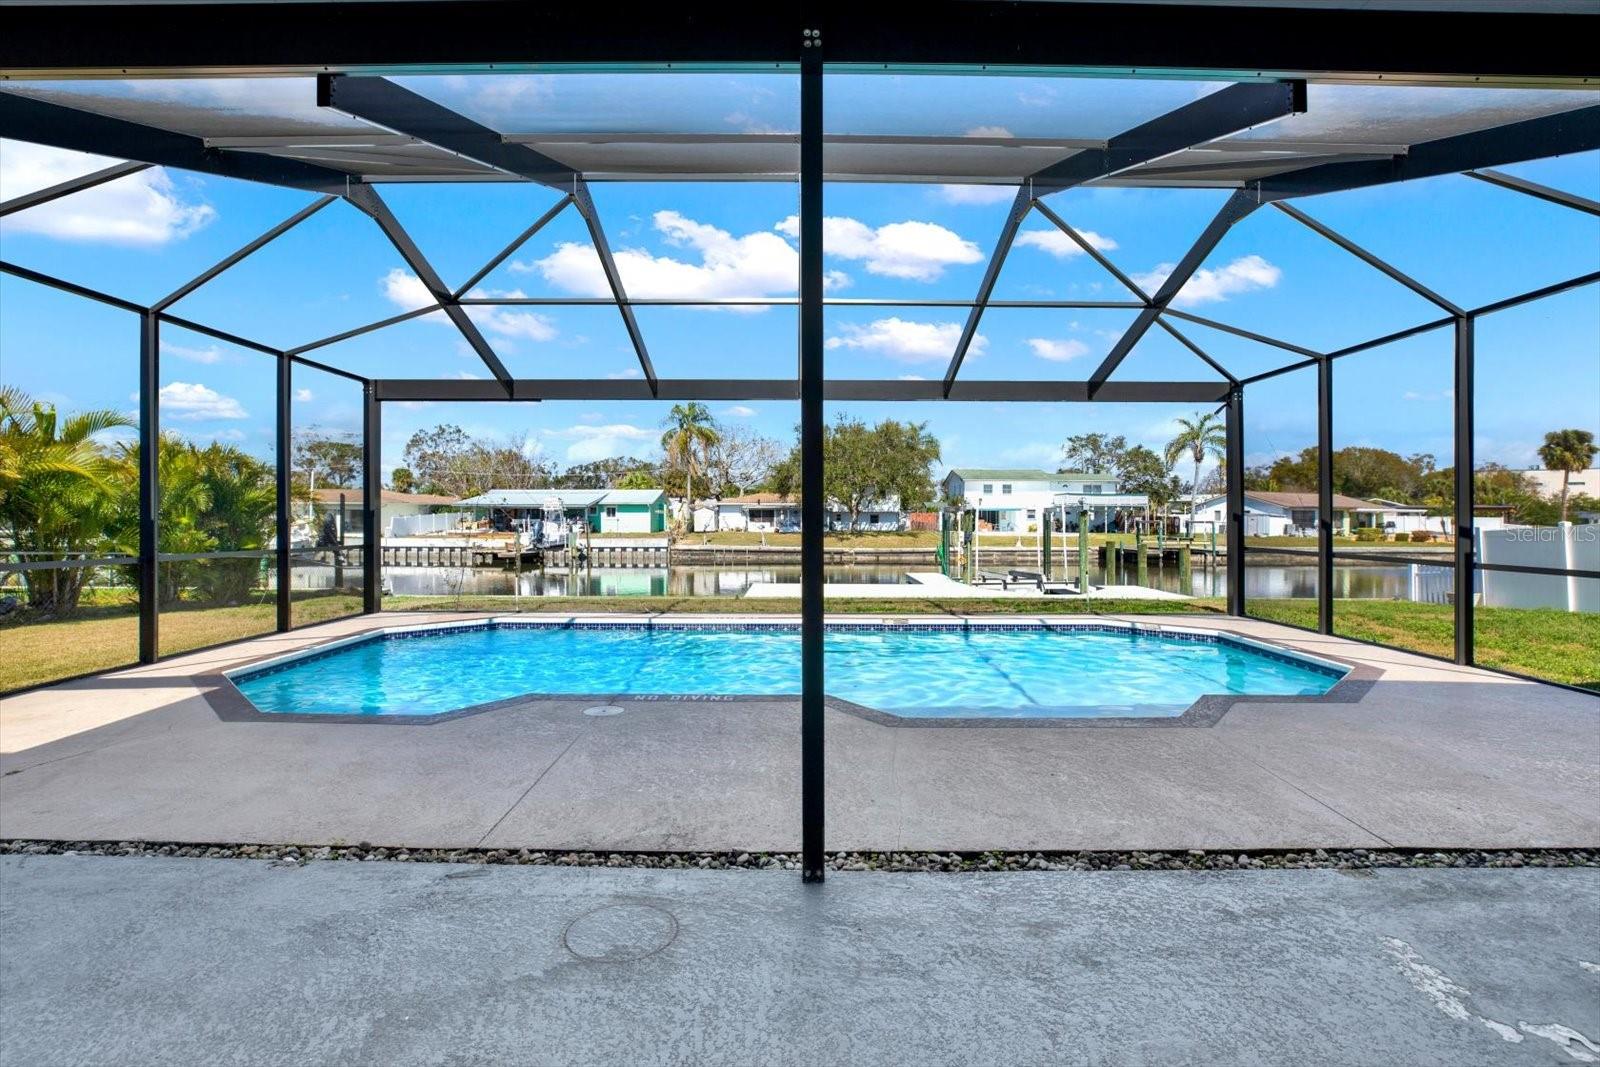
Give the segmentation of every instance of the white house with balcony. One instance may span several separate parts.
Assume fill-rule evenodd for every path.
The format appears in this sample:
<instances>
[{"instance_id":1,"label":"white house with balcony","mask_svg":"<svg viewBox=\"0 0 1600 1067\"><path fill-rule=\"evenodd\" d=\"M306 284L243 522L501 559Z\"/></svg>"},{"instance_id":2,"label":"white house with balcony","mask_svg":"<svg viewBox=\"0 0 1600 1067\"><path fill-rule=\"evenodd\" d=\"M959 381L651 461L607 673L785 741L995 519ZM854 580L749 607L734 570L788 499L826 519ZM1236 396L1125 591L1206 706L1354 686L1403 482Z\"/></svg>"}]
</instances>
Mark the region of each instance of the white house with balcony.
<instances>
[{"instance_id":1,"label":"white house with balcony","mask_svg":"<svg viewBox=\"0 0 1600 1067\"><path fill-rule=\"evenodd\" d=\"M1068 527L1075 529L1079 503L1090 513L1090 529L1100 531L1121 529L1148 510L1149 500L1145 494L1121 492L1118 480L1114 475L1073 472L1052 473L1036 469L1014 468L954 468L941 481L945 497L977 510L979 522L996 531L1024 533L1037 532L1050 509L1066 507Z\"/></svg>"}]
</instances>

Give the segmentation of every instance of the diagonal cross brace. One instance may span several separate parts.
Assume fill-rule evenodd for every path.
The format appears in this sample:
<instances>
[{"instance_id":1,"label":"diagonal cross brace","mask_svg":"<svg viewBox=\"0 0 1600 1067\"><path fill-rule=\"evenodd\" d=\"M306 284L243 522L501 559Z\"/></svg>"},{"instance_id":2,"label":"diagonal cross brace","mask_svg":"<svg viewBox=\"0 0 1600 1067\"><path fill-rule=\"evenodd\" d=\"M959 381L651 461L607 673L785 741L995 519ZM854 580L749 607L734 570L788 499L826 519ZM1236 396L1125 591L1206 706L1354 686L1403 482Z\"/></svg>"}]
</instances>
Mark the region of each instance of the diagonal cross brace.
<instances>
[{"instance_id":1,"label":"diagonal cross brace","mask_svg":"<svg viewBox=\"0 0 1600 1067\"><path fill-rule=\"evenodd\" d=\"M350 203L371 217L394 246L402 258L479 356L496 379L510 392L512 378L508 371L465 310L455 301L454 296L375 189L367 185L355 185L346 196Z\"/></svg>"},{"instance_id":2,"label":"diagonal cross brace","mask_svg":"<svg viewBox=\"0 0 1600 1067\"><path fill-rule=\"evenodd\" d=\"M654 390L657 377L585 180L580 173L524 144L508 141L498 132L381 77L325 74L318 78L318 103L506 173L567 192L583 218L647 383ZM435 294L453 319L462 314L455 294L442 289Z\"/></svg>"},{"instance_id":3,"label":"diagonal cross brace","mask_svg":"<svg viewBox=\"0 0 1600 1067\"><path fill-rule=\"evenodd\" d=\"M580 176L573 181L572 201L586 223L595 251L599 257L606 280L620 313L639 362L643 376L653 395L657 390L657 376L628 298L586 182Z\"/></svg>"},{"instance_id":4,"label":"diagonal cross brace","mask_svg":"<svg viewBox=\"0 0 1600 1067\"><path fill-rule=\"evenodd\" d=\"M79 176L30 193L23 194L0 203L0 217L43 204L148 169L150 164L139 162L121 162L85 175Z\"/></svg>"},{"instance_id":5,"label":"diagonal cross brace","mask_svg":"<svg viewBox=\"0 0 1600 1067\"><path fill-rule=\"evenodd\" d=\"M1175 298L1233 226L1259 207L1253 196L1242 189L1233 193L1198 239L1150 298L1150 304L1139 312L1134 321L1114 345L1089 380L1091 391L1097 390L1111 375Z\"/></svg>"},{"instance_id":6,"label":"diagonal cross brace","mask_svg":"<svg viewBox=\"0 0 1600 1067\"><path fill-rule=\"evenodd\" d=\"M1033 205L1033 191L1025 182L1018 190L980 284L975 302L970 309L957 345L943 380L944 394L948 396L977 332L978 325L990 299L1000 271L1022 223Z\"/></svg>"},{"instance_id":7,"label":"diagonal cross brace","mask_svg":"<svg viewBox=\"0 0 1600 1067\"><path fill-rule=\"evenodd\" d=\"M1001 268L1023 220L1039 198L1091 180L1107 177L1185 149L1305 110L1305 82L1235 83L1111 138L1104 148L1083 149L1025 179L1008 214L943 380L945 396L949 395L977 333L978 325L991 297ZM1146 321L1139 335L1150 325Z\"/></svg>"}]
</instances>

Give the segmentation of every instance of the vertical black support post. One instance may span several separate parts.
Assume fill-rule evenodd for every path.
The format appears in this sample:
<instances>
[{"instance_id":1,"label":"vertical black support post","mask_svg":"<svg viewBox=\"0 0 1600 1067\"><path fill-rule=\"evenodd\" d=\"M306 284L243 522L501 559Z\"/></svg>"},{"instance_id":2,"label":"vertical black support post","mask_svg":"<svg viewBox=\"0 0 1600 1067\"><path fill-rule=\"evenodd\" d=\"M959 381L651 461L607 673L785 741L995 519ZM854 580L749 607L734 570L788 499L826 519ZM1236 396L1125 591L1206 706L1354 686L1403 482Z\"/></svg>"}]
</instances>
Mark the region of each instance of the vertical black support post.
<instances>
[{"instance_id":1,"label":"vertical black support post","mask_svg":"<svg viewBox=\"0 0 1600 1067\"><path fill-rule=\"evenodd\" d=\"M369 380L364 385L363 454L363 490L362 505L363 527L363 613L372 614L381 611L381 497L382 487L381 464L381 411L375 383Z\"/></svg>"},{"instance_id":2,"label":"vertical black support post","mask_svg":"<svg viewBox=\"0 0 1600 1067\"><path fill-rule=\"evenodd\" d=\"M160 369L159 357L159 317L153 310L141 314L140 332L139 439L139 535L138 539L139 637L139 661L146 664L153 663L159 658L159 593L158 570L159 535L159 447L160 433L159 410Z\"/></svg>"},{"instance_id":3,"label":"vertical black support post","mask_svg":"<svg viewBox=\"0 0 1600 1067\"><path fill-rule=\"evenodd\" d=\"M1225 483L1227 502L1227 609L1229 615L1244 616L1246 608L1245 596L1244 497L1244 455L1243 388L1235 385L1230 391L1225 412Z\"/></svg>"},{"instance_id":4,"label":"vertical black support post","mask_svg":"<svg viewBox=\"0 0 1600 1067\"><path fill-rule=\"evenodd\" d=\"M278 357L276 388L276 514L277 532L275 546L276 570L276 626L279 633L291 629L291 589L292 565L290 552L292 515L291 510L292 444L291 404L292 394L292 360L285 354Z\"/></svg>"},{"instance_id":5,"label":"vertical black support post","mask_svg":"<svg viewBox=\"0 0 1600 1067\"><path fill-rule=\"evenodd\" d=\"M802 557L801 596L802 630L801 776L802 871L805 882L821 882L824 877L824 569L824 435L823 206L823 67L818 32L807 29L801 66L799 356L802 480Z\"/></svg>"},{"instance_id":6,"label":"vertical black support post","mask_svg":"<svg viewBox=\"0 0 1600 1067\"><path fill-rule=\"evenodd\" d=\"M1455 360L1454 381L1455 417L1454 458L1455 592L1454 596L1455 662L1468 666L1473 663L1475 558L1473 537L1474 495L1474 389L1475 321L1471 316L1461 315L1455 319Z\"/></svg>"},{"instance_id":7,"label":"vertical black support post","mask_svg":"<svg viewBox=\"0 0 1600 1067\"><path fill-rule=\"evenodd\" d=\"M1332 409L1333 399L1333 361L1324 357L1318 365L1318 626L1320 633L1329 634L1333 632L1333 448Z\"/></svg>"}]
</instances>

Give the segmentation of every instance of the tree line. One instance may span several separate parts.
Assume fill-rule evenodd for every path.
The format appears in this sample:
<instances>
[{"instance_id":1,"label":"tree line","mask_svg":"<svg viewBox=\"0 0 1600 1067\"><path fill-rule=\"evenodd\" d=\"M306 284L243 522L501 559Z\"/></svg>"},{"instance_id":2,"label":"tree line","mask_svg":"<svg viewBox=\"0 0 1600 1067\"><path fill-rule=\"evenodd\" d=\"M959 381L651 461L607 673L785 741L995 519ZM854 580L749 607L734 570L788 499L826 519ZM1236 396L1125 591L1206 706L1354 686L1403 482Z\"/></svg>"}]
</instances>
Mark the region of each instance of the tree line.
<instances>
[{"instance_id":1,"label":"tree line","mask_svg":"<svg viewBox=\"0 0 1600 1067\"><path fill-rule=\"evenodd\" d=\"M403 448L402 465L393 472L391 486L398 491L442 494L459 500L494 489L658 489L687 502L690 528L695 502L769 491L799 502L801 486L798 440L788 446L740 425L719 422L701 402L675 403L662 422L659 459L609 458L560 467L516 437L494 439L471 435L454 423L415 432ZM825 493L849 514L852 526L866 507L893 498L907 511L929 507L937 496L932 473L940 458L940 445L924 424L887 419L871 424L842 415L824 429Z\"/></svg>"},{"instance_id":2,"label":"tree line","mask_svg":"<svg viewBox=\"0 0 1600 1067\"><path fill-rule=\"evenodd\" d=\"M1541 493L1532 478L1496 463L1479 464L1474 471L1474 504L1507 508L1508 521L1523 525L1550 525L1570 518L1575 511L1600 512L1600 498L1570 492L1571 475L1588 468L1600 451L1591 432L1572 428L1548 432L1537 452L1545 469L1562 473L1562 486L1554 501ZM1453 514L1455 499L1455 472L1452 466L1439 467L1433 454L1419 453L1406 456L1374 446L1349 446L1332 452L1333 492L1361 499L1380 499L1427 508L1431 515ZM1244 488L1265 491L1317 492L1319 448L1311 445L1296 454L1245 469Z\"/></svg>"}]
</instances>

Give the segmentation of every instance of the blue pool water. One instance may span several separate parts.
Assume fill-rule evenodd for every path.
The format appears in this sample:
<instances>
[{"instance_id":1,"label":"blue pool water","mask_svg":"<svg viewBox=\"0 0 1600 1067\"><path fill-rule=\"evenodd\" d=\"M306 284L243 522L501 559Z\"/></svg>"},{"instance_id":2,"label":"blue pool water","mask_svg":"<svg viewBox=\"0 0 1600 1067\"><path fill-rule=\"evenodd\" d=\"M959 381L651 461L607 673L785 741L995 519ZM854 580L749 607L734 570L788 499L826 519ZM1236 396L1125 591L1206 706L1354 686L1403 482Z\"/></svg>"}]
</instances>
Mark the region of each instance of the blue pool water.
<instances>
[{"instance_id":1,"label":"blue pool water","mask_svg":"<svg viewBox=\"0 0 1600 1067\"><path fill-rule=\"evenodd\" d=\"M286 664L236 672L232 680L263 713L434 714L526 694L641 695L797 695L800 690L800 640L797 628L685 629L511 625L373 639ZM1178 715L1201 696L1213 694L1315 695L1326 692L1344 673L1333 667L1267 653L1224 638L1193 640L1115 630L1040 628L1011 630L871 630L831 628L826 637L828 694L848 701L906 717L1069 717Z\"/></svg>"}]
</instances>

